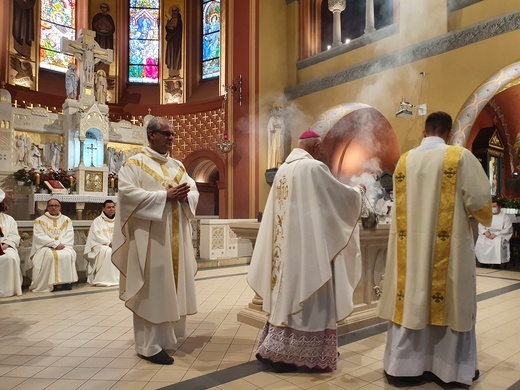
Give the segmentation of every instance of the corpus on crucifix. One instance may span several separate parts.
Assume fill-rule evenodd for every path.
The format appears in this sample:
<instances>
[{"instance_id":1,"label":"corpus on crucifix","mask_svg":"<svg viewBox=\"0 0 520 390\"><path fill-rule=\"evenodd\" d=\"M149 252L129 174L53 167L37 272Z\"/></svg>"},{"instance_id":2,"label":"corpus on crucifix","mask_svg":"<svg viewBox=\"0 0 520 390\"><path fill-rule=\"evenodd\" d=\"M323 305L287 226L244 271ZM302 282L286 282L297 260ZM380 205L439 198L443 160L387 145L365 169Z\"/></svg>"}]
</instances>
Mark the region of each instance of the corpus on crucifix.
<instances>
[{"instance_id":1,"label":"corpus on crucifix","mask_svg":"<svg viewBox=\"0 0 520 390\"><path fill-rule=\"evenodd\" d=\"M66 38L61 38L61 52L75 56L81 64L80 69L80 100L85 103L90 104L94 103L95 99L94 91L95 77L95 65L100 62L107 64L113 63L113 50L109 49L102 49L94 39L96 34L93 30L81 29L79 36L74 42Z\"/></svg>"}]
</instances>

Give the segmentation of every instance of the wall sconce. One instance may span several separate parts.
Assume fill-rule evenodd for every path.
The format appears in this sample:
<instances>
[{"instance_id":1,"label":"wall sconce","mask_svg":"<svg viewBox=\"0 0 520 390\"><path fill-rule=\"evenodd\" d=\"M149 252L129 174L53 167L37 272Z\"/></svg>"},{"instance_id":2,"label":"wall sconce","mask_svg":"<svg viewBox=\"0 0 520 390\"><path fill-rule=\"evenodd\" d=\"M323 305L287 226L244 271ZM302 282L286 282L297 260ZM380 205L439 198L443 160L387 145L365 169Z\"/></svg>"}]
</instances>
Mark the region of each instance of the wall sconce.
<instances>
[{"instance_id":1,"label":"wall sconce","mask_svg":"<svg viewBox=\"0 0 520 390\"><path fill-rule=\"evenodd\" d=\"M241 107L242 103L242 76L240 73L237 78L232 80L231 84L227 85L224 84L223 86L227 94L228 92L232 95L233 95L238 102Z\"/></svg>"}]
</instances>

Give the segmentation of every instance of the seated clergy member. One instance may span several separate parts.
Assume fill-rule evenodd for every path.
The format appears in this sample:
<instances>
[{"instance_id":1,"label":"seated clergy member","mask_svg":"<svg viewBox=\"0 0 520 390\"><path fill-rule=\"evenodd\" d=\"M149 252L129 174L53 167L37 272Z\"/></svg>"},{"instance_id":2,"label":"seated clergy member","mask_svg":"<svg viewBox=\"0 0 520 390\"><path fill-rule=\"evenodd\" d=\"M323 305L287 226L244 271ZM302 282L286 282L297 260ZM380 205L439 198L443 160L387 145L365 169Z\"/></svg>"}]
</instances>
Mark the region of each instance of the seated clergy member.
<instances>
[{"instance_id":1,"label":"seated clergy member","mask_svg":"<svg viewBox=\"0 0 520 390\"><path fill-rule=\"evenodd\" d=\"M71 283L76 282L78 278L76 267L76 253L73 247L74 235L72 221L68 217L61 214L61 203L56 199L49 199L47 203L46 213L34 221L32 246L27 267L27 274L32 280L29 289L35 292L47 292L59 290L72 290Z\"/></svg>"},{"instance_id":2,"label":"seated clergy member","mask_svg":"<svg viewBox=\"0 0 520 390\"><path fill-rule=\"evenodd\" d=\"M509 242L513 233L513 227L511 217L501 211L501 208L495 200L492 204L492 211L493 213L491 225L487 227L479 223L478 228L478 238L475 247L475 253L479 262L483 264L493 264L498 265L509 262L510 258L510 251Z\"/></svg>"},{"instance_id":3,"label":"seated clergy member","mask_svg":"<svg viewBox=\"0 0 520 390\"><path fill-rule=\"evenodd\" d=\"M102 213L93 222L90 229L85 247L84 256L88 262L87 269L87 282L92 285L97 286L115 286L119 284L119 270L115 267L111 261L112 249L112 240L114 228L114 219L116 211L115 204L112 200L106 200L103 204Z\"/></svg>"},{"instance_id":4,"label":"seated clergy member","mask_svg":"<svg viewBox=\"0 0 520 390\"><path fill-rule=\"evenodd\" d=\"M0 278L0 297L8 297L22 294L22 274L20 268L20 260L17 248L19 244L20 238L16 221L10 216L3 212L7 210L6 203L5 194L1 189L0 192Z\"/></svg>"}]
</instances>

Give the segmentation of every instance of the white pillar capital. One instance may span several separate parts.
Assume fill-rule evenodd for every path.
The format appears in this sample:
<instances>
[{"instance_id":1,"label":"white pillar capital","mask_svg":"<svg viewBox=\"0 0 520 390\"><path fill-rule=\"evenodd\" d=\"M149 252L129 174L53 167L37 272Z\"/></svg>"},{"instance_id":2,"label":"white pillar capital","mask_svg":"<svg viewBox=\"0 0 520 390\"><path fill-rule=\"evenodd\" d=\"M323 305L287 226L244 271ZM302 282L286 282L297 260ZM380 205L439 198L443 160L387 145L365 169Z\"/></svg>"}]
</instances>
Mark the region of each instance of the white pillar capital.
<instances>
[{"instance_id":1,"label":"white pillar capital","mask_svg":"<svg viewBox=\"0 0 520 390\"><path fill-rule=\"evenodd\" d=\"M345 10L346 6L346 0L328 0L328 7L330 11L334 13L337 12L341 12Z\"/></svg>"}]
</instances>

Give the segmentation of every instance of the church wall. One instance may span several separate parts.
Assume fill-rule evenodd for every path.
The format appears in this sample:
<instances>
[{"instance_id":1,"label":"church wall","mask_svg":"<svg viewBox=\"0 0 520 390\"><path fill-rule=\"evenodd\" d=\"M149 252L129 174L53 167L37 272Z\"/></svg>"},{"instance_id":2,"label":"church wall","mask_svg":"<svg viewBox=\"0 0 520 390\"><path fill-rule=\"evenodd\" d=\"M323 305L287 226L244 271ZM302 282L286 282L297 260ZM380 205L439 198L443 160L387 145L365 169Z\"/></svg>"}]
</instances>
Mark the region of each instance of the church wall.
<instances>
[{"instance_id":1,"label":"church wall","mask_svg":"<svg viewBox=\"0 0 520 390\"><path fill-rule=\"evenodd\" d=\"M448 22L449 30L451 31L465 27L477 23L483 19L490 18L502 14L517 11L520 7L518 0L503 0L499 1L491 0L482 0L468 7L463 8L457 11L450 13L448 17Z\"/></svg>"},{"instance_id":2,"label":"church wall","mask_svg":"<svg viewBox=\"0 0 520 390\"><path fill-rule=\"evenodd\" d=\"M503 50L507 48L514 48L520 37L520 31L513 31L435 56L382 72L300 97L296 101L300 109L309 115L308 126L326 109L345 102L360 102L372 105L388 119L396 132L401 153L420 143L423 118L414 115L412 119L399 119L394 117L400 100L404 96L413 104L428 104L428 111L445 110L455 118L467 98L487 79L504 67L518 60L518 54L513 50ZM325 75L318 64L307 71L314 73L313 78ZM291 129L294 140L297 129ZM425 72L425 77L420 77L419 72Z\"/></svg>"}]
</instances>

